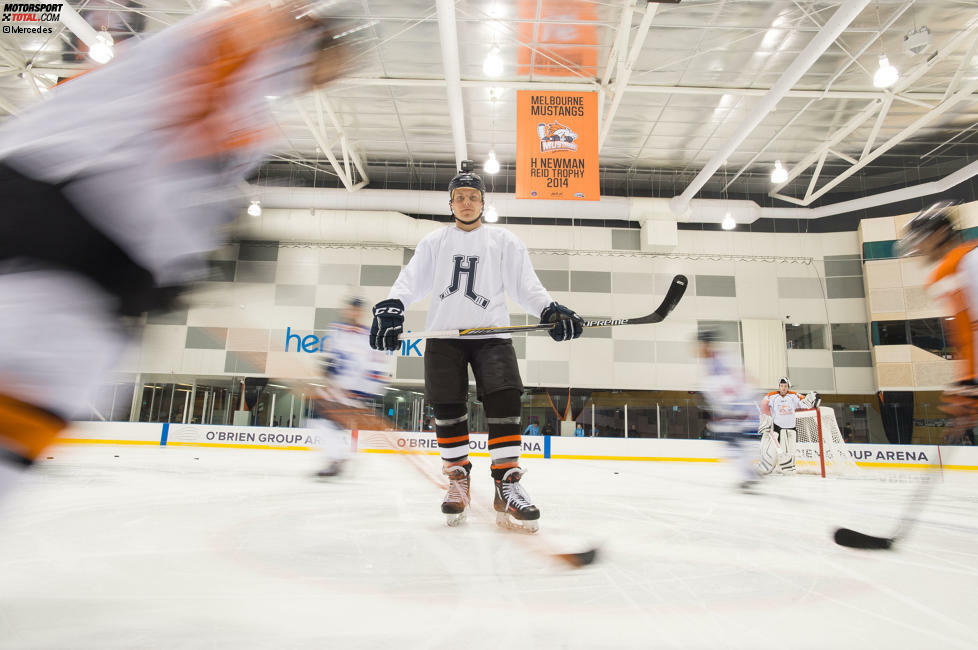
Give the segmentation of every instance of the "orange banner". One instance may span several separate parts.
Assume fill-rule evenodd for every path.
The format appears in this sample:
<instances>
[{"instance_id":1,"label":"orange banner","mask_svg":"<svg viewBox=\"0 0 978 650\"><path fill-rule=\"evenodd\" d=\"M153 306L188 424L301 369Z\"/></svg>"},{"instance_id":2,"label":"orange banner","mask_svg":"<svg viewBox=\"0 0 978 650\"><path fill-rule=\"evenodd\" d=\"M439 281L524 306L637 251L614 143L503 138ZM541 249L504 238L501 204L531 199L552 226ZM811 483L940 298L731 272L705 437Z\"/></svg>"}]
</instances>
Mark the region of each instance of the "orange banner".
<instances>
[{"instance_id":1,"label":"orange banner","mask_svg":"<svg viewBox=\"0 0 978 650\"><path fill-rule=\"evenodd\" d=\"M588 200L600 200L598 137L597 93L517 91L517 162L516 197L529 199Z\"/></svg>"},{"instance_id":2,"label":"orange banner","mask_svg":"<svg viewBox=\"0 0 978 650\"><path fill-rule=\"evenodd\" d=\"M518 50L517 76L529 76L536 81L543 77L578 77L589 80L599 77L602 72L598 67L598 49L603 44L598 30L599 18L595 3L577 2L565 0L518 0L518 17L522 19L518 24L518 37L522 45Z\"/></svg>"}]
</instances>

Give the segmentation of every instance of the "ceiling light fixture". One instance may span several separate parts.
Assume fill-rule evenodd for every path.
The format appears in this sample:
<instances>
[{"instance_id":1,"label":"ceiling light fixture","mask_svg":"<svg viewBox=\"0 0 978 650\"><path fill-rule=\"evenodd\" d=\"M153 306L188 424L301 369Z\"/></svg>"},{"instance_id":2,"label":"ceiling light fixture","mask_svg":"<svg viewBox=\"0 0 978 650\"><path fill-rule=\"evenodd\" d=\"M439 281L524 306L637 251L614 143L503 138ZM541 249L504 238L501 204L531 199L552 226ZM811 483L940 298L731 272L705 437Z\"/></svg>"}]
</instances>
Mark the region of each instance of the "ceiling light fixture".
<instances>
[{"instance_id":1,"label":"ceiling light fixture","mask_svg":"<svg viewBox=\"0 0 978 650\"><path fill-rule=\"evenodd\" d=\"M899 73L897 69L889 63L887 56L884 54L879 56L879 68L874 75L873 82L875 87L880 88L886 88L891 86L899 79Z\"/></svg>"},{"instance_id":2,"label":"ceiling light fixture","mask_svg":"<svg viewBox=\"0 0 978 650\"><path fill-rule=\"evenodd\" d=\"M788 180L788 172L783 166L781 160L776 160L774 168L771 173L771 182L775 184L783 183Z\"/></svg>"},{"instance_id":3,"label":"ceiling light fixture","mask_svg":"<svg viewBox=\"0 0 978 650\"><path fill-rule=\"evenodd\" d=\"M929 48L932 42L932 37L929 30L925 25L918 28L912 29L904 36L903 40L904 50L913 55L921 54Z\"/></svg>"},{"instance_id":4,"label":"ceiling light fixture","mask_svg":"<svg viewBox=\"0 0 978 650\"><path fill-rule=\"evenodd\" d=\"M104 64L111 60L114 56L114 41L112 37L108 32L103 30L96 34L95 41L89 46L89 57L97 63Z\"/></svg>"},{"instance_id":5,"label":"ceiling light fixture","mask_svg":"<svg viewBox=\"0 0 978 650\"><path fill-rule=\"evenodd\" d=\"M484 171L488 174L492 175L498 173L500 169L500 164L496 158L494 151L490 151L489 156L484 165Z\"/></svg>"},{"instance_id":6,"label":"ceiling light fixture","mask_svg":"<svg viewBox=\"0 0 978 650\"><path fill-rule=\"evenodd\" d=\"M737 224L735 220L732 216L730 212L727 212L722 221L721 226L723 230L734 230Z\"/></svg>"},{"instance_id":7,"label":"ceiling light fixture","mask_svg":"<svg viewBox=\"0 0 978 650\"><path fill-rule=\"evenodd\" d=\"M254 217L260 217L262 214L262 210L261 205L259 200L252 200L250 204L247 209L247 215Z\"/></svg>"},{"instance_id":8,"label":"ceiling light fixture","mask_svg":"<svg viewBox=\"0 0 978 650\"><path fill-rule=\"evenodd\" d=\"M499 48L494 45L487 55L483 67L484 73L488 76L493 77L497 77L502 74L504 67Z\"/></svg>"}]
</instances>

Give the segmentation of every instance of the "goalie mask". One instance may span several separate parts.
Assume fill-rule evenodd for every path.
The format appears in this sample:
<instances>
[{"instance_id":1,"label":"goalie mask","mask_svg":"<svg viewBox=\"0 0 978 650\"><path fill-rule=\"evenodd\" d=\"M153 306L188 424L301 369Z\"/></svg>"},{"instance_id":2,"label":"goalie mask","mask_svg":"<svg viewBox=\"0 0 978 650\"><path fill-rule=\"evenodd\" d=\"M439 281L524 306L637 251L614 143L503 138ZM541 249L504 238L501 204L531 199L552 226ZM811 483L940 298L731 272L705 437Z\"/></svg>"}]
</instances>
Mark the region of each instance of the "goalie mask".
<instances>
[{"instance_id":1,"label":"goalie mask","mask_svg":"<svg viewBox=\"0 0 978 650\"><path fill-rule=\"evenodd\" d=\"M784 395L791 389L791 384L790 380L786 377L780 377L778 384L778 392Z\"/></svg>"}]
</instances>

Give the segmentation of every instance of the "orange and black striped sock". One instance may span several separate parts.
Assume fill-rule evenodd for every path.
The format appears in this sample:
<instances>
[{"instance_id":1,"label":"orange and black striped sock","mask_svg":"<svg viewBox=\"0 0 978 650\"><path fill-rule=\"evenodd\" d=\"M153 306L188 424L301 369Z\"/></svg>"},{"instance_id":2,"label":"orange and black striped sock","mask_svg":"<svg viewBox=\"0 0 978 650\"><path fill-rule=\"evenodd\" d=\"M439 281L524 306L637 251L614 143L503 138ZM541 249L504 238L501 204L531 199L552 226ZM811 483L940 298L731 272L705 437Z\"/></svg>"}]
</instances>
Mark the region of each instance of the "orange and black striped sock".
<instances>
[{"instance_id":1,"label":"orange and black striped sock","mask_svg":"<svg viewBox=\"0 0 978 650\"><path fill-rule=\"evenodd\" d=\"M435 418L435 429L441 457L446 468L457 465L464 465L468 463L469 441L469 436L467 416L467 409L465 404L440 404L433 407Z\"/></svg>"},{"instance_id":2,"label":"orange and black striped sock","mask_svg":"<svg viewBox=\"0 0 978 650\"><path fill-rule=\"evenodd\" d=\"M51 412L11 397L0 394L0 461L14 465L29 466L58 435L66 427L66 422Z\"/></svg>"},{"instance_id":3,"label":"orange and black striped sock","mask_svg":"<svg viewBox=\"0 0 978 650\"><path fill-rule=\"evenodd\" d=\"M491 459L491 475L496 480L501 480L508 470L518 466L521 448L520 390L508 389L484 396L483 401L486 413L488 428L488 446Z\"/></svg>"}]
</instances>

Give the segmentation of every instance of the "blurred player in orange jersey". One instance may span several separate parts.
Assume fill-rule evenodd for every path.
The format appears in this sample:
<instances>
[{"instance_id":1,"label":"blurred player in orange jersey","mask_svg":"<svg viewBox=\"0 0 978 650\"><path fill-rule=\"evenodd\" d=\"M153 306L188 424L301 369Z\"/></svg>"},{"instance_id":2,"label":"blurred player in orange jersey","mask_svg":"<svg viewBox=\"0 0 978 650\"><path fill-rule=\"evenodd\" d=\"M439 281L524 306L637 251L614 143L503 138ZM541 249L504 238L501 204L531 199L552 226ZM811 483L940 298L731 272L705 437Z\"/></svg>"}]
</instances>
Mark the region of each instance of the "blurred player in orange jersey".
<instances>
[{"instance_id":1,"label":"blurred player in orange jersey","mask_svg":"<svg viewBox=\"0 0 978 650\"><path fill-rule=\"evenodd\" d=\"M182 290L206 271L205 253L219 246L218 227L234 218L240 205L235 188L261 162L273 123L265 96L303 93L340 75L345 57L339 26L292 6L274 8L256 3L204 12L119 53L114 62L61 85L45 102L0 127L0 302L0 494L4 493L23 468L29 467L73 415L86 407L120 354L127 338L121 317L171 307Z\"/></svg>"},{"instance_id":2,"label":"blurred player in orange jersey","mask_svg":"<svg viewBox=\"0 0 978 650\"><path fill-rule=\"evenodd\" d=\"M951 338L957 357L963 361L960 372L954 384L946 389L942 398L942 409L951 416L951 430L948 436L949 441L960 440L965 431L978 425L978 261L977 242L966 242L954 227L951 215L954 202L942 201L922 211L909 222L899 246L902 256L920 255L935 266L926 282L930 290L941 298L953 318L951 325Z\"/></svg>"}]
</instances>

